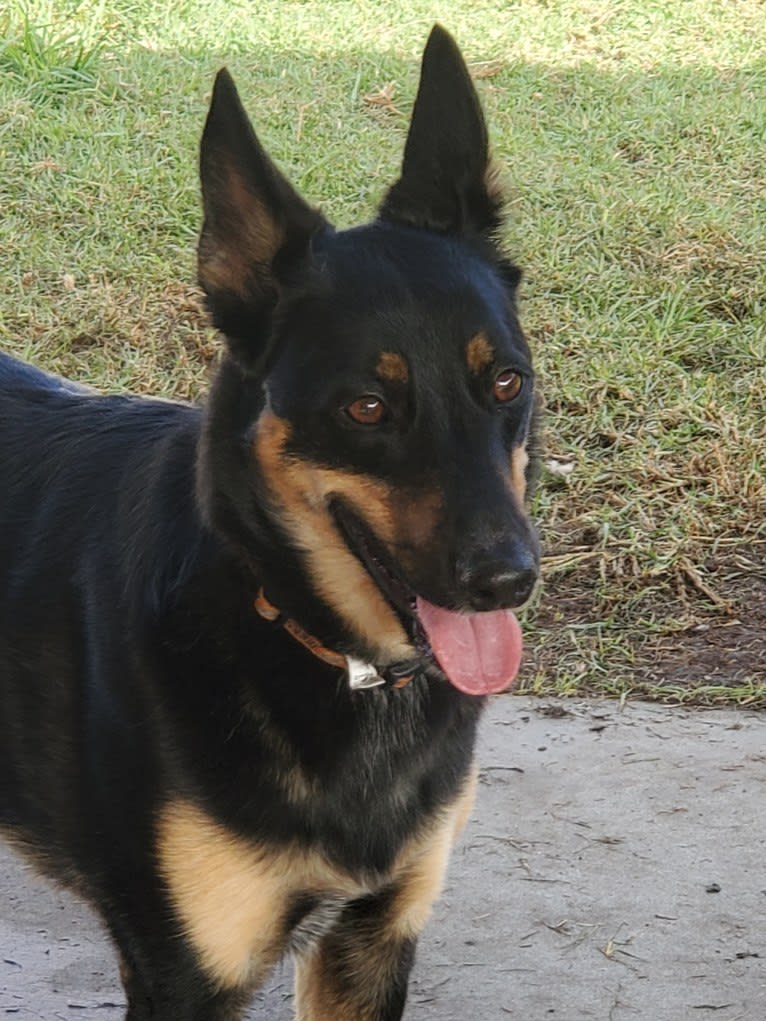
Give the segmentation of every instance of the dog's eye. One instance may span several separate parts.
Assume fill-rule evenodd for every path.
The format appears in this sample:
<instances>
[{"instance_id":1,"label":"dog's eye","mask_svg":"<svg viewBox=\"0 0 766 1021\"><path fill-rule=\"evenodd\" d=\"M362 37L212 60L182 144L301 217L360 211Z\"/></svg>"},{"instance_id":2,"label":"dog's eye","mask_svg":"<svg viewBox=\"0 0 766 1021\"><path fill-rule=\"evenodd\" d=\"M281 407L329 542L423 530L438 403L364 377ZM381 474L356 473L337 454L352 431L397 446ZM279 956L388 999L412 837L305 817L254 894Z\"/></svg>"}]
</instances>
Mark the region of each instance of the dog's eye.
<instances>
[{"instance_id":1,"label":"dog's eye","mask_svg":"<svg viewBox=\"0 0 766 1021\"><path fill-rule=\"evenodd\" d=\"M522 378L520 374L510 370L502 372L496 377L494 385L494 397L498 402L506 403L516 398L519 394L522 388Z\"/></svg>"},{"instance_id":2,"label":"dog's eye","mask_svg":"<svg viewBox=\"0 0 766 1021\"><path fill-rule=\"evenodd\" d=\"M369 394L358 398L345 408L346 414L356 423L364 425L376 425L381 423L387 415L387 408L384 402L377 396Z\"/></svg>"}]
</instances>

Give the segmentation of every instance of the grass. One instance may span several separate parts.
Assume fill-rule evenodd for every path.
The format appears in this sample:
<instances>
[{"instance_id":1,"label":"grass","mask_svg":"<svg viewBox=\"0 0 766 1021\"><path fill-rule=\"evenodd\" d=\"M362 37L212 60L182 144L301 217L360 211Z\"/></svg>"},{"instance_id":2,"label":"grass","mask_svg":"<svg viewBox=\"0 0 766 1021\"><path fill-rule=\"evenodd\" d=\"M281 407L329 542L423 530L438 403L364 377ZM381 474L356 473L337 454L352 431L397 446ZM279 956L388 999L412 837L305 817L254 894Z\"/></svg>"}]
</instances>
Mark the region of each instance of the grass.
<instances>
[{"instance_id":1,"label":"grass","mask_svg":"<svg viewBox=\"0 0 766 1021\"><path fill-rule=\"evenodd\" d=\"M31 0L0 15L0 273L0 344L17 354L100 387L196 398L203 393L218 343L205 326L194 289L193 248L200 219L195 151L214 71L227 62L263 139L300 188L343 226L368 217L397 168L424 38L435 19L455 32L477 77L495 148L510 188L508 246L524 269L523 312L546 393L545 467L536 505L547 551L544 589L526 616L529 653L524 685L541 693L636 692L686 702L766 704L766 161L766 21L760 0L663 2L648 0L532 2L363 2L188 0L162 5L139 0Z\"/></svg>"},{"instance_id":2,"label":"grass","mask_svg":"<svg viewBox=\"0 0 766 1021\"><path fill-rule=\"evenodd\" d=\"M94 22L66 27L63 21L54 22L50 14L46 20L38 22L31 7L20 6L7 11L0 27L0 73L15 77L30 97L45 101L75 89L96 87L98 79L95 70L102 38ZM70 4L71 14L75 14L75 6Z\"/></svg>"}]
</instances>

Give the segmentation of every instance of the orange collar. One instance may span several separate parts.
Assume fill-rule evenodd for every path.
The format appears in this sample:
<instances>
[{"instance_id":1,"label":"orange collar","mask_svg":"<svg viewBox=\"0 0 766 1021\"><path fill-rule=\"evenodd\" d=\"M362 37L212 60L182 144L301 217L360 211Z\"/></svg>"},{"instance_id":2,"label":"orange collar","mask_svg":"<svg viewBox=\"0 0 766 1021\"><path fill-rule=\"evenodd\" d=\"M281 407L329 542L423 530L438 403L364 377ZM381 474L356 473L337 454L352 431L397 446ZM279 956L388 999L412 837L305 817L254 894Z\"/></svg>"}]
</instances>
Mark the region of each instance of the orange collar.
<instances>
[{"instance_id":1,"label":"orange collar","mask_svg":"<svg viewBox=\"0 0 766 1021\"><path fill-rule=\"evenodd\" d=\"M415 672L389 679L379 674L375 668L326 647L318 638L307 631L296 620L284 616L266 597L262 587L255 600L255 608L261 617L267 621L280 624L290 635L316 657L329 665L343 669L347 672L351 687L357 689L376 687L386 683L400 690L412 681Z\"/></svg>"}]
</instances>

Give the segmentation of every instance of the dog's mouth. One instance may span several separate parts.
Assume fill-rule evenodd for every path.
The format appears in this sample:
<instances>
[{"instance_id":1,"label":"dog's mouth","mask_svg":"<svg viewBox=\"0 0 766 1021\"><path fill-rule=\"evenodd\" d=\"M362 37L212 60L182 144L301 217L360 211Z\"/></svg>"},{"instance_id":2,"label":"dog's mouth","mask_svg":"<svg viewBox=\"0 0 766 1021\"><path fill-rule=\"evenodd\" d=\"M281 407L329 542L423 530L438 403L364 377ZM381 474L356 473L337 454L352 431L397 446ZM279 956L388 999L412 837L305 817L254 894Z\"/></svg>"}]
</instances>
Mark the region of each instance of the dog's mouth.
<instances>
[{"instance_id":1,"label":"dog's mouth","mask_svg":"<svg viewBox=\"0 0 766 1021\"><path fill-rule=\"evenodd\" d=\"M522 638L519 623L511 610L499 610L477 613L464 613L435 605L416 592L405 580L387 549L366 524L343 501L334 500L330 508L348 547L361 563L400 621L417 655L419 668L430 674L437 673L465 694L482 695L506 690L516 678L522 655Z\"/></svg>"},{"instance_id":2,"label":"dog's mouth","mask_svg":"<svg viewBox=\"0 0 766 1021\"><path fill-rule=\"evenodd\" d=\"M417 612L417 594L402 577L384 546L358 516L339 500L335 500L330 507L348 547L361 563L394 611L416 651L425 659L433 660L433 653L424 630L420 623Z\"/></svg>"}]
</instances>

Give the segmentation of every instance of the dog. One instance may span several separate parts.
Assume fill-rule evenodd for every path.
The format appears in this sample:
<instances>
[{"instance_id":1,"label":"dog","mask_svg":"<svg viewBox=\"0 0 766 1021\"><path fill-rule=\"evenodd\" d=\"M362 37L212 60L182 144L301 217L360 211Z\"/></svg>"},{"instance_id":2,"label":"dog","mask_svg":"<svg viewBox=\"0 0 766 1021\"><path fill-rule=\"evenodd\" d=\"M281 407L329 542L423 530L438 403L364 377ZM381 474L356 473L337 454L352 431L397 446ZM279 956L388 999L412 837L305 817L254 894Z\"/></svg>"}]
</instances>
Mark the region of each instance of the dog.
<instances>
[{"instance_id":1,"label":"dog","mask_svg":"<svg viewBox=\"0 0 766 1021\"><path fill-rule=\"evenodd\" d=\"M47 873L85 896L101 913L119 954L129 1021L231 1021L241 1016L257 987L285 954L296 960L296 1008L299 1021L395 1021L403 1015L415 946L442 885L451 846L470 812L475 784L474 740L485 698L511 685L519 665L522 636L513 609L527 601L538 577L539 543L526 507L533 474L537 398L530 353L516 314L519 272L498 244L503 199L489 160L486 124L469 73L451 35L437 25L427 41L401 171L371 223L338 232L294 190L258 142L227 70L218 73L201 143L200 165L204 215L198 249L200 286L226 348L204 407L134 396L102 396L4 355L0 368L0 828Z\"/></svg>"}]
</instances>

